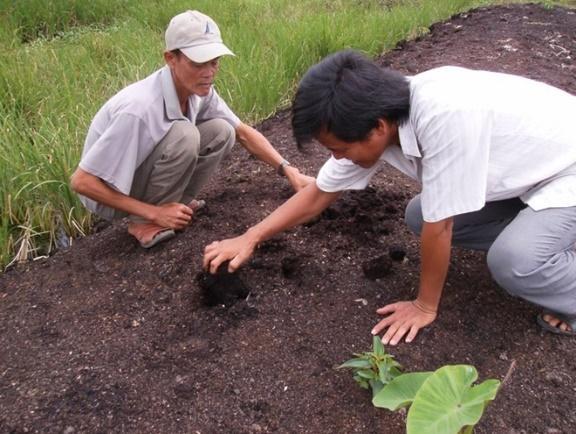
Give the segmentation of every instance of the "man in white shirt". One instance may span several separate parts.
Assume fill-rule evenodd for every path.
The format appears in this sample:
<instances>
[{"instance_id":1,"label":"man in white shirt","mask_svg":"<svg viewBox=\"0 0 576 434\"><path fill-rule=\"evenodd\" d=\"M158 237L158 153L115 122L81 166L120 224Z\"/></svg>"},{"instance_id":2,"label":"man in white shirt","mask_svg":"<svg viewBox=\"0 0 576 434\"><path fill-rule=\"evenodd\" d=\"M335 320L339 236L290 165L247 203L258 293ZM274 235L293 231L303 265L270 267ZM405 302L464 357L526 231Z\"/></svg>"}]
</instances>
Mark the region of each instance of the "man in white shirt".
<instances>
[{"instance_id":1,"label":"man in white shirt","mask_svg":"<svg viewBox=\"0 0 576 434\"><path fill-rule=\"evenodd\" d=\"M312 218L336 200L341 190L364 189L384 160L421 183L422 191L409 204L406 211L407 225L421 237L421 267L419 292L416 300L396 302L383 307L377 312L386 316L371 331L376 334L384 330L383 343L395 345L404 337L408 343L436 317L448 268L452 244L487 251L488 266L495 280L510 293L543 307L538 323L546 330L561 334L574 334L576 327L576 129L572 126L576 109L576 97L546 84L516 76L454 67L437 68L408 78L394 71L382 69L359 53L344 51L330 56L309 70L300 83L293 106L293 129L299 143L315 138L333 154L321 169L315 184L309 185L240 237L212 243L205 250L204 266L212 272L225 260L231 259L229 269L235 269L248 259L257 244L283 230Z\"/></svg>"},{"instance_id":2,"label":"man in white shirt","mask_svg":"<svg viewBox=\"0 0 576 434\"><path fill-rule=\"evenodd\" d=\"M285 175L296 192L313 180L288 163L257 130L241 122L212 87L219 68L219 57L234 54L223 44L218 26L211 18L197 11L187 11L172 18L165 33L166 49L164 55L166 66L146 78L127 87L108 100L95 116L88 131L81 160L71 179L71 185L88 209L106 219L130 217L128 230L146 249L174 236L174 230L182 229L190 223L194 212L204 203L194 199L237 139L253 155L274 167L279 174Z\"/></svg>"}]
</instances>

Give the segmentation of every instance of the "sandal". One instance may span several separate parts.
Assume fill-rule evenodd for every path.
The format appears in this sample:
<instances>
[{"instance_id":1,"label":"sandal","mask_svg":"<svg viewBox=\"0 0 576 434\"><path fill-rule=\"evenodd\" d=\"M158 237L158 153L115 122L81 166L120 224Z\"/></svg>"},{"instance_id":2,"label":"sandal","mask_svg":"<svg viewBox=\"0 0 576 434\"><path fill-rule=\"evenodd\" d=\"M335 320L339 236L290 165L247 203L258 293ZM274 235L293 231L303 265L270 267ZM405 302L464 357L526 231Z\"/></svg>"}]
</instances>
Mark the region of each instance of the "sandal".
<instances>
[{"instance_id":1,"label":"sandal","mask_svg":"<svg viewBox=\"0 0 576 434\"><path fill-rule=\"evenodd\" d=\"M152 247L175 236L175 232L173 229L162 227L152 223L139 223L131 222L128 227L128 232L137 239L141 246L142 247L147 249Z\"/></svg>"},{"instance_id":2,"label":"sandal","mask_svg":"<svg viewBox=\"0 0 576 434\"><path fill-rule=\"evenodd\" d=\"M548 332L564 336L576 336L576 320L569 320L564 316L560 314L549 312L543 312L537 316L536 320L539 326L544 330ZM558 326L554 326L544 319L544 315L549 315L559 320L560 322ZM566 324L570 327L570 330L562 330L559 326L562 322Z\"/></svg>"}]
</instances>

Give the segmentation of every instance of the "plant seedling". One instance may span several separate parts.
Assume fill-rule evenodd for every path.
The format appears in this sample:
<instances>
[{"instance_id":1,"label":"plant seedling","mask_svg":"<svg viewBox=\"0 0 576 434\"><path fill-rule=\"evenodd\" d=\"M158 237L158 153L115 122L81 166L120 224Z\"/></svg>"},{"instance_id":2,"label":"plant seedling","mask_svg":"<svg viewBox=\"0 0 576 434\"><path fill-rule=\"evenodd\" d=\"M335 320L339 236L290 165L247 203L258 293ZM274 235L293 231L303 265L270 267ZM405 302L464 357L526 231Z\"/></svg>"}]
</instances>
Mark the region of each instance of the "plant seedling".
<instances>
[{"instance_id":1,"label":"plant seedling","mask_svg":"<svg viewBox=\"0 0 576 434\"><path fill-rule=\"evenodd\" d=\"M407 434L471 434L482 416L485 408L495 397L501 384L499 380L489 379L478 385L472 385L479 378L476 369L469 365L453 365L444 366L433 372L402 373L400 364L394 360L393 356L386 353L379 337L373 336L373 351L355 354L355 358L349 360L337 368L353 368L355 381L363 388L372 389L373 397L372 402L374 406L394 411L409 406L406 424Z\"/></svg>"},{"instance_id":2,"label":"plant seedling","mask_svg":"<svg viewBox=\"0 0 576 434\"><path fill-rule=\"evenodd\" d=\"M374 397L386 385L396 377L401 374L401 365L395 361L394 356L387 354L379 336L373 336L373 351L354 354L357 357L348 360L337 368L348 368L352 369L354 373L353 378L362 388L371 389Z\"/></svg>"}]
</instances>

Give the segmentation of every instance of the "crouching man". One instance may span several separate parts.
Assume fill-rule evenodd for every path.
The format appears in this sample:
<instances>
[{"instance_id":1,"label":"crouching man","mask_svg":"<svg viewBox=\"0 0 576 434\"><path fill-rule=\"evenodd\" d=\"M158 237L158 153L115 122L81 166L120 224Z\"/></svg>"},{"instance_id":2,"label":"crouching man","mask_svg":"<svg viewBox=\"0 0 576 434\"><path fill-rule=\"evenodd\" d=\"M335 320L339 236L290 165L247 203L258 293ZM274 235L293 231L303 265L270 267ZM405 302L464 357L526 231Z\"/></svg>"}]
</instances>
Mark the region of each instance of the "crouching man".
<instances>
[{"instance_id":1,"label":"crouching man","mask_svg":"<svg viewBox=\"0 0 576 434\"><path fill-rule=\"evenodd\" d=\"M290 227L308 220L330 205L343 190L364 189L380 165L386 162L421 183L421 192L406 206L407 225L421 238L421 266L418 296L413 300L395 302L376 311L385 316L372 330L373 335L384 331L383 342L395 345L403 338L412 342L420 329L435 321L449 265L452 244L487 251L488 266L496 282L510 293L543 307L537 321L546 331L573 336L576 332L576 132L573 126L576 97L546 84L512 75L450 67L436 68L408 78L394 71L381 68L363 56L352 51L343 51L330 56L310 69L301 80L294 102L292 123L298 143L315 138L333 154L319 172L316 182L300 191L262 221L237 238L214 242L205 248L204 265L213 273L224 260L230 260L229 269L234 270L247 260L259 243Z\"/></svg>"},{"instance_id":2,"label":"crouching man","mask_svg":"<svg viewBox=\"0 0 576 434\"><path fill-rule=\"evenodd\" d=\"M218 94L213 86L219 67L219 57L234 54L223 44L218 26L211 18L197 11L186 11L171 20L165 33L166 49L164 56L166 66L146 78L127 87L108 100L95 116L88 131L81 160L71 179L71 185L88 209L106 219L129 218L128 230L146 249L174 236L175 230L182 229L190 223L194 213L204 202L195 199L202 187L209 179L237 139L252 154L286 176L296 192L313 180L288 163L258 131L240 121Z\"/></svg>"}]
</instances>

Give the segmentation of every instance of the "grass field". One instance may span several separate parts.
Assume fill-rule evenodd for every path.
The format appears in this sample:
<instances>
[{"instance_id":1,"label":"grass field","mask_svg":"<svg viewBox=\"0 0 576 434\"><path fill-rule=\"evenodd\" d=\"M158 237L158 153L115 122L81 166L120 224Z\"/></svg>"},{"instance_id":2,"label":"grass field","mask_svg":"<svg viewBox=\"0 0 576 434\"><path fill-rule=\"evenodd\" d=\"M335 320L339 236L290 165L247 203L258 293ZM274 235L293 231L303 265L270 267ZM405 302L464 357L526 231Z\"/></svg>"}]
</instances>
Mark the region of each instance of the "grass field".
<instances>
[{"instance_id":1,"label":"grass field","mask_svg":"<svg viewBox=\"0 0 576 434\"><path fill-rule=\"evenodd\" d=\"M225 41L238 57L223 59L218 84L219 92L245 122L254 123L287 106L298 78L308 67L330 52L350 47L375 55L394 46L399 40L413 38L426 32L429 25L464 10L493 2L473 0L227 0L223 1L93 0L89 2L74 0L0 0L0 200L0 270L11 263L50 253L56 247L65 245L90 230L91 218L68 187L68 178L77 166L88 125L101 104L127 84L145 77L162 65L163 31L171 16L190 8L198 9L212 16L219 23Z\"/></svg>"}]
</instances>

